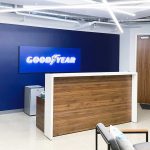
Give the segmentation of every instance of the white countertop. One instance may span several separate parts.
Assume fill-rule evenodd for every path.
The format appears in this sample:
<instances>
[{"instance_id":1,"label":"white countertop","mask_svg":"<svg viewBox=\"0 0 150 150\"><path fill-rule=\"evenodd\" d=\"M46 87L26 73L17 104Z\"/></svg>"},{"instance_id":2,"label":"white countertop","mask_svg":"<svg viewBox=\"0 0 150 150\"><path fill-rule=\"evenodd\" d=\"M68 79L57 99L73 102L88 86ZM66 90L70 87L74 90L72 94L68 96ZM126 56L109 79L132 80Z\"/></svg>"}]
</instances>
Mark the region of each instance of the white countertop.
<instances>
[{"instance_id":1,"label":"white countertop","mask_svg":"<svg viewBox=\"0 0 150 150\"><path fill-rule=\"evenodd\" d=\"M138 73L136 72L89 72L91 73L88 72L86 73L57 73L53 74L47 73L45 74L48 75L52 77L69 77L84 76L105 76L120 75L135 75Z\"/></svg>"}]
</instances>

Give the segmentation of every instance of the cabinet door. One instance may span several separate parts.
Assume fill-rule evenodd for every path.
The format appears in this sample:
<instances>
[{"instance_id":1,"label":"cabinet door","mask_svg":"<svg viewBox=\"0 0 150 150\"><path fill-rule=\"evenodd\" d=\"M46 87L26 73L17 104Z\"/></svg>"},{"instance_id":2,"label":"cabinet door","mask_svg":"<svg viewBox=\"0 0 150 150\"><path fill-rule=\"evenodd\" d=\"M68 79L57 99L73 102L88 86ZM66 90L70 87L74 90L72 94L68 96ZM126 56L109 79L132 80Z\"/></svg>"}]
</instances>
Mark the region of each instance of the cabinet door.
<instances>
[{"instance_id":1,"label":"cabinet door","mask_svg":"<svg viewBox=\"0 0 150 150\"><path fill-rule=\"evenodd\" d=\"M150 103L150 36L138 36L137 41L137 64L138 80L138 102L141 103Z\"/></svg>"}]
</instances>

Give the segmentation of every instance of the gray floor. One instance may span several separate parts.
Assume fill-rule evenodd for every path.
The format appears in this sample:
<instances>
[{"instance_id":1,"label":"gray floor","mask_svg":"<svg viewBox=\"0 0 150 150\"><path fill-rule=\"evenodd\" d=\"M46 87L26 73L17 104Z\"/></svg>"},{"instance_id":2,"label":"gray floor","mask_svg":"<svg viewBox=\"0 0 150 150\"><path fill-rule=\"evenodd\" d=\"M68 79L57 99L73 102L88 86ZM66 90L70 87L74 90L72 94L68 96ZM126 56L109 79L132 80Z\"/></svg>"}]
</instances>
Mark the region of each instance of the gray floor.
<instances>
[{"instance_id":1,"label":"gray floor","mask_svg":"<svg viewBox=\"0 0 150 150\"><path fill-rule=\"evenodd\" d=\"M35 117L30 117L25 114L22 112L17 112L19 113L6 114L0 115L0 149L3 150L95 150L95 131L93 130L66 135L57 137L54 138L53 141L49 141L43 134L41 131L36 128L35 123ZM142 110L139 106L138 111L138 123L129 123L118 125L116 126L119 128L146 128L150 129L150 110ZM145 140L145 136L143 135L131 135L127 137L133 142L131 143L144 142ZM106 145L102 140L100 136L99 141L99 148L100 150L104 150L106 149Z\"/></svg>"}]
</instances>

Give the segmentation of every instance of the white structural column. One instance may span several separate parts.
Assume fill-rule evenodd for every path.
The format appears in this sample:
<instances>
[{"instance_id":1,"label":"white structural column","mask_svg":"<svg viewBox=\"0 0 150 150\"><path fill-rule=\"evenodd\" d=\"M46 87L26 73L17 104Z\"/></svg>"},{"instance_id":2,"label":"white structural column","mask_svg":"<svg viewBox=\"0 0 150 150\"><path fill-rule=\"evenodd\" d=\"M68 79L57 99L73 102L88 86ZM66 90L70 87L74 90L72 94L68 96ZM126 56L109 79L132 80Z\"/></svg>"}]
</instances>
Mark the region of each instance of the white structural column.
<instances>
[{"instance_id":1,"label":"white structural column","mask_svg":"<svg viewBox=\"0 0 150 150\"><path fill-rule=\"evenodd\" d=\"M53 92L54 88L53 87L54 83L54 79L53 76L52 78L50 74L46 74L45 77L45 107L44 122L44 133L46 137L48 137L51 141L53 137L53 96L54 90Z\"/></svg>"},{"instance_id":2,"label":"white structural column","mask_svg":"<svg viewBox=\"0 0 150 150\"><path fill-rule=\"evenodd\" d=\"M137 122L137 86L138 88L137 83L137 73L133 75L132 76L132 120L130 121L134 122Z\"/></svg>"}]
</instances>

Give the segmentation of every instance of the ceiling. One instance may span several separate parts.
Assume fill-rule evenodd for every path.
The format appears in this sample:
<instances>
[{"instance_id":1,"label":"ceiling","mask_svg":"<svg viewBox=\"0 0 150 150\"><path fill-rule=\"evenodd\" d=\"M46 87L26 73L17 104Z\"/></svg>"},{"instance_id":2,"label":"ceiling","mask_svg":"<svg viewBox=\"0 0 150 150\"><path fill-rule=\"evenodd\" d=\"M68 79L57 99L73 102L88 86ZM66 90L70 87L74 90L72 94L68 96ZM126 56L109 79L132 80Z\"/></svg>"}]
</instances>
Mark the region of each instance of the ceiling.
<instances>
[{"instance_id":1,"label":"ceiling","mask_svg":"<svg viewBox=\"0 0 150 150\"><path fill-rule=\"evenodd\" d=\"M50 5L63 5L63 4L67 5L86 4L92 4L96 2L94 1L101 2L101 0L0 0L0 2L13 4L18 5ZM81 7L81 9L66 10L61 9L62 12L66 12L71 13L84 15L100 17L110 17L109 13L105 10L107 9L84 9L84 11ZM136 13L136 17L134 18L138 18L150 16L150 9L145 9L141 10L133 9L131 10L125 9L125 11L133 12ZM117 13L116 14L116 15L119 19L124 18L131 18L128 16L123 14ZM118 2L129 1L131 0L108 0L108 2ZM145 5L143 4L142 3L138 5ZM140 1L138 0L137 0L135 1ZM150 0L148 0L146 1L150 1Z\"/></svg>"},{"instance_id":2,"label":"ceiling","mask_svg":"<svg viewBox=\"0 0 150 150\"><path fill-rule=\"evenodd\" d=\"M65 18L66 19L89 22L96 21L110 22L108 23L113 22L112 17L108 11L105 7L97 6L96 8L91 6L96 5L98 4L103 5L102 0L0 0L0 4L2 5L7 4L13 4L12 7L21 7L21 8L25 5L44 6L67 6L69 7L73 5L79 5L80 7L71 9L73 8L63 8L54 10L39 10L37 13L31 11L29 12L23 12L26 13L31 14L33 18L34 16L35 15L40 16L41 14L44 19L43 15L44 16L46 16L45 19L49 17L57 17L60 19L64 19L63 14ZM150 22L149 18L150 14L150 0L142 0L147 2L147 3L142 2L141 1L141 0L136 0L136 2L140 1L140 3L127 4L127 2L132 1L135 1L133 0L107 0L112 8L112 6L114 7L113 11L117 19L122 23L134 22L138 22L143 21L138 19L144 18L144 21L147 19L146 22ZM129 15L118 12L117 13L118 10L136 14L135 16L129 16ZM135 6L140 6L145 7L146 5L146 8L128 8ZM119 3L117 2L122 2L120 3L126 2L124 5L122 4L116 6L115 3ZM88 6L87 8L81 8L85 6L85 5L89 5ZM125 6L127 7L125 8L121 8ZM42 15L41 13L38 12L42 11ZM46 14L43 13L46 12Z\"/></svg>"}]
</instances>

